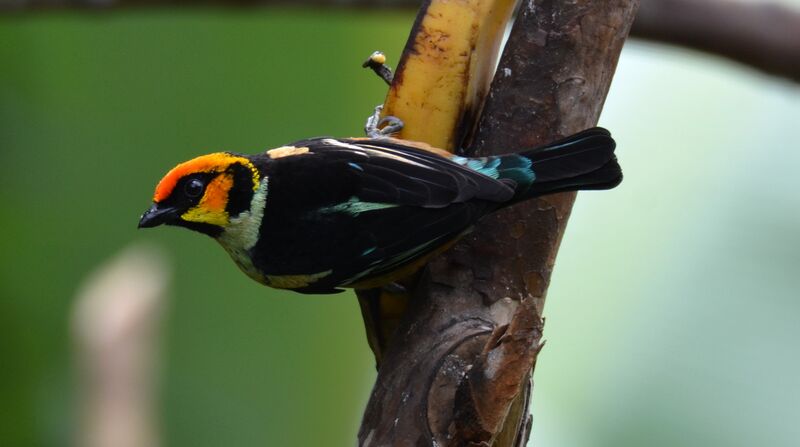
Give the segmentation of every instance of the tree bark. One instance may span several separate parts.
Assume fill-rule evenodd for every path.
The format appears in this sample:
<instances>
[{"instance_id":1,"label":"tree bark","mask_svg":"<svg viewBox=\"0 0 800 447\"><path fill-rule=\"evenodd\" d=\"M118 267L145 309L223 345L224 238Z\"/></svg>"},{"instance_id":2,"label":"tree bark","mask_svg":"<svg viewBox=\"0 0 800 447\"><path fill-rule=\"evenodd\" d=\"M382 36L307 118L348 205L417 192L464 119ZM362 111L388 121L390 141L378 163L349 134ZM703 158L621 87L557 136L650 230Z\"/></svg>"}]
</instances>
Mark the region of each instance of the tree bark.
<instances>
[{"instance_id":1,"label":"tree bark","mask_svg":"<svg viewBox=\"0 0 800 447\"><path fill-rule=\"evenodd\" d=\"M415 297L387 349L359 433L360 446L403 445L477 445L524 446L530 427L528 416L529 378L541 345L541 311L557 251L576 194L572 193L549 196L501 211L483 220L473 233L447 253L433 261L415 291ZM468 147L470 154L504 153L542 144L595 125L599 117L625 37L628 33L638 2L624 0L559 2L554 0L525 1L505 50L476 131Z\"/></svg>"}]
</instances>

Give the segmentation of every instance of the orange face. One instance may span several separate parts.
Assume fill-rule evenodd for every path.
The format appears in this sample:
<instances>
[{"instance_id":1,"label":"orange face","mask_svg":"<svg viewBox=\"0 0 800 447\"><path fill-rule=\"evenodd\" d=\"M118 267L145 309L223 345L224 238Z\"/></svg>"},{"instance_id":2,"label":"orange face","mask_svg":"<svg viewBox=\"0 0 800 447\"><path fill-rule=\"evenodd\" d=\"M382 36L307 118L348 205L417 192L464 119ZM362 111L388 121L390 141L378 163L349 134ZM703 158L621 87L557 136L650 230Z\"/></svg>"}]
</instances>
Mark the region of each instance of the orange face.
<instances>
[{"instance_id":1,"label":"orange face","mask_svg":"<svg viewBox=\"0 0 800 447\"><path fill-rule=\"evenodd\" d=\"M230 217L227 210L229 194L234 185L234 165L249 169L252 175L252 186L254 191L258 188L260 177L257 169L247 158L227 153L214 153L198 157L178 165L167 173L157 186L153 198L154 206L142 216L139 227L147 227L159 225L163 223L188 226L192 224L207 225L224 228L229 222Z\"/></svg>"}]
</instances>

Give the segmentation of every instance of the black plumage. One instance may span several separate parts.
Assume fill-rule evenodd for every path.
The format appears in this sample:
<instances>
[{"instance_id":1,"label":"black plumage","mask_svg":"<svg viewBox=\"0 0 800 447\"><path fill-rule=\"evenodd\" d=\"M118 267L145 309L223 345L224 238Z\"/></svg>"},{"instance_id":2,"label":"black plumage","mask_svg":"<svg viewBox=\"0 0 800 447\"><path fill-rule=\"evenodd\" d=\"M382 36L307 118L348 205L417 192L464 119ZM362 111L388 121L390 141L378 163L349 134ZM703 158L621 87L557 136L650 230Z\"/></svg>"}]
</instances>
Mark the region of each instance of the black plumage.
<instances>
[{"instance_id":1,"label":"black plumage","mask_svg":"<svg viewBox=\"0 0 800 447\"><path fill-rule=\"evenodd\" d=\"M391 139L333 139L323 138L298 141L292 146L309 148L305 153L272 159L267 154L250 157L268 179L268 194L258 242L250 252L255 267L265 274L274 276L324 274L299 292L326 293L389 273L422 257L463 234L483 215L520 200L545 193L589 186L613 187L622 177L613 155L613 141L605 130L590 130L562 142L520 154L472 159L453 156L449 158Z\"/></svg>"},{"instance_id":2,"label":"black plumage","mask_svg":"<svg viewBox=\"0 0 800 447\"><path fill-rule=\"evenodd\" d=\"M175 166L157 185L153 205L141 218L138 226L177 225L210 235L219 241L245 273L264 284L305 293L336 293L342 287L371 287L391 282L418 267L468 231L482 216L522 200L559 191L613 188L623 177L614 155L615 143L606 130L594 128L549 145L509 155L468 158L451 154L416 143L388 138L368 139L314 138L252 156L219 152L198 157Z\"/></svg>"}]
</instances>

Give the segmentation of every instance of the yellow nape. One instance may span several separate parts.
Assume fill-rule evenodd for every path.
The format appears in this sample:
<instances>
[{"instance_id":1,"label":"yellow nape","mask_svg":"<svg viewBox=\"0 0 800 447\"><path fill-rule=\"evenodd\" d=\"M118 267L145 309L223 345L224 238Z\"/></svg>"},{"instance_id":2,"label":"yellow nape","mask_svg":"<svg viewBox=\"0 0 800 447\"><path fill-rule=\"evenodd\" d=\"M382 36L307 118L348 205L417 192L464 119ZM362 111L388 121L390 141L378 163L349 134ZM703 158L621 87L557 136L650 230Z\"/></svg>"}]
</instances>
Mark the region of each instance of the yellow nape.
<instances>
[{"instance_id":1,"label":"yellow nape","mask_svg":"<svg viewBox=\"0 0 800 447\"><path fill-rule=\"evenodd\" d=\"M326 271L312 274L290 275L265 275L267 284L272 287L282 289L294 289L307 287L318 281L318 280L330 275L333 270L328 270Z\"/></svg>"}]
</instances>

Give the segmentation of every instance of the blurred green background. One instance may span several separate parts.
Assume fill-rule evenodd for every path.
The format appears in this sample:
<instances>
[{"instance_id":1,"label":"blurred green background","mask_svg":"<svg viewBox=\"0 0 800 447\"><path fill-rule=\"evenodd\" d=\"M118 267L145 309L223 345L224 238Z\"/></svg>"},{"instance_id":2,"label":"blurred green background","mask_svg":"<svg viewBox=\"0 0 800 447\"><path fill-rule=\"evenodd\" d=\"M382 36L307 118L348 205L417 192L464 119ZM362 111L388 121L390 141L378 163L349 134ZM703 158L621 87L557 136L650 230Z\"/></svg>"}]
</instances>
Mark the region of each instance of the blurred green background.
<instances>
[{"instance_id":1,"label":"blurred green background","mask_svg":"<svg viewBox=\"0 0 800 447\"><path fill-rule=\"evenodd\" d=\"M86 274L131 241L147 240L164 247L176 265L166 324L161 367L160 427L164 446L352 445L375 373L353 295L309 297L264 288L246 278L211 240L183 230L136 231L137 218L148 205L155 183L174 163L211 150L254 152L313 135L360 136L364 117L384 98L385 85L359 65L372 50L383 49L395 66L413 18L413 13L263 9L235 11L195 10L123 10L104 14L52 13L0 17L0 247L0 446L58 446L71 444L77 422L69 324L73 296ZM631 41L625 50L600 123L614 131L627 180L613 192L580 194L560 253L547 304L546 345L535 372L534 441L537 446L795 446L800 438L800 299L800 150L795 134L800 117L800 87L709 56Z\"/></svg>"}]
</instances>

